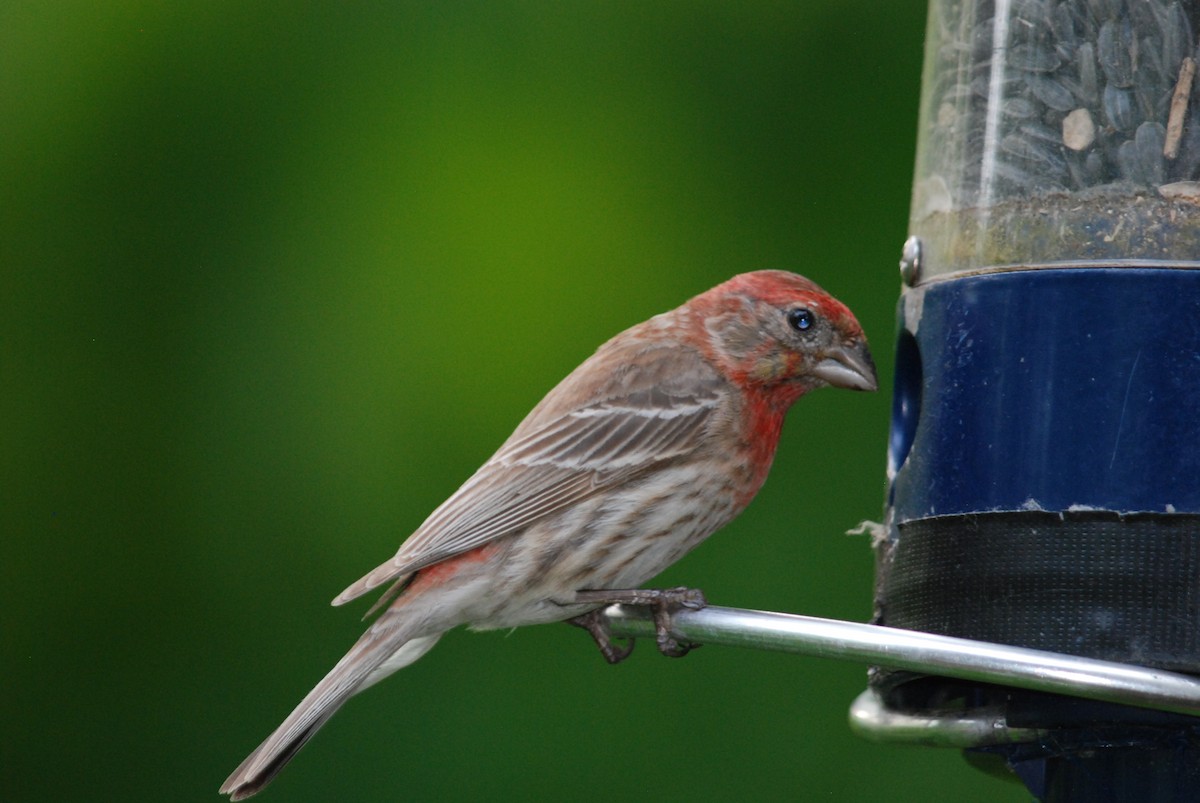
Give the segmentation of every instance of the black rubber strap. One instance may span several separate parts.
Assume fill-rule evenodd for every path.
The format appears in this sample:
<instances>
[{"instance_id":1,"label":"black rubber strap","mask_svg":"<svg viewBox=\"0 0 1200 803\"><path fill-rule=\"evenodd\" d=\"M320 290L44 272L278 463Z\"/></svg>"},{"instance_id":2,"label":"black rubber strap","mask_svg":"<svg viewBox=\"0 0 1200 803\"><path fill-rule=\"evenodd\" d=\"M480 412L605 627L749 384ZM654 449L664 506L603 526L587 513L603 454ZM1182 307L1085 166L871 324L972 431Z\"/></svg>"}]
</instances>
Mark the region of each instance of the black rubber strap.
<instances>
[{"instance_id":1,"label":"black rubber strap","mask_svg":"<svg viewBox=\"0 0 1200 803\"><path fill-rule=\"evenodd\" d=\"M930 518L901 525L890 564L881 568L880 621L887 625L1188 672L1200 672L1200 515L1120 515L1104 512L1053 513L1020 511Z\"/></svg>"}]
</instances>

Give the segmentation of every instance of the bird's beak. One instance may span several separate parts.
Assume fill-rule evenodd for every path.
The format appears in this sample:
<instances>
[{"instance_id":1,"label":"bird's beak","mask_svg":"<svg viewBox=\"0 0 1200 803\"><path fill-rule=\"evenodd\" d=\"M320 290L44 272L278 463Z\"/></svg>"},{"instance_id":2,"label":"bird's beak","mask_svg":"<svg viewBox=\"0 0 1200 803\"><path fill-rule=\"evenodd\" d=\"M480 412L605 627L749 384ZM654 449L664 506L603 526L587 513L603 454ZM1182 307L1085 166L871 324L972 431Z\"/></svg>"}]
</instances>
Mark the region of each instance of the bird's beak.
<instances>
[{"instance_id":1,"label":"bird's beak","mask_svg":"<svg viewBox=\"0 0 1200 803\"><path fill-rule=\"evenodd\" d=\"M825 350L822 358L812 370L812 374L834 387L864 391L874 391L878 389L878 383L875 366L865 340L860 340L850 345L835 346Z\"/></svg>"}]
</instances>

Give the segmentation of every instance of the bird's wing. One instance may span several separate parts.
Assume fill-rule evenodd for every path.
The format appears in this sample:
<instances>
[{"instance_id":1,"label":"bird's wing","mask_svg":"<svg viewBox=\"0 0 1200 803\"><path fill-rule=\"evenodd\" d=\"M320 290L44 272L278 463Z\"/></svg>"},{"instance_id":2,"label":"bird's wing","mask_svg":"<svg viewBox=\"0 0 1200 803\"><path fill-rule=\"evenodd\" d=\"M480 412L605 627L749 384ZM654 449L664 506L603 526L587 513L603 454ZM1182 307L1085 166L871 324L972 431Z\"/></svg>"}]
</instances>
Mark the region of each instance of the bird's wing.
<instances>
[{"instance_id":1,"label":"bird's wing","mask_svg":"<svg viewBox=\"0 0 1200 803\"><path fill-rule=\"evenodd\" d=\"M388 582L401 579L422 568L473 549L522 528L543 517L572 506L655 465L692 453L704 439L704 432L721 397L722 382L716 371L693 351L665 348L640 349L636 359L617 363L581 406L564 406L556 394L572 382L570 376L533 411L495 455L433 513L403 544L396 556L350 586L333 601L340 605ZM605 356L603 350L575 371L587 376L589 364Z\"/></svg>"}]
</instances>

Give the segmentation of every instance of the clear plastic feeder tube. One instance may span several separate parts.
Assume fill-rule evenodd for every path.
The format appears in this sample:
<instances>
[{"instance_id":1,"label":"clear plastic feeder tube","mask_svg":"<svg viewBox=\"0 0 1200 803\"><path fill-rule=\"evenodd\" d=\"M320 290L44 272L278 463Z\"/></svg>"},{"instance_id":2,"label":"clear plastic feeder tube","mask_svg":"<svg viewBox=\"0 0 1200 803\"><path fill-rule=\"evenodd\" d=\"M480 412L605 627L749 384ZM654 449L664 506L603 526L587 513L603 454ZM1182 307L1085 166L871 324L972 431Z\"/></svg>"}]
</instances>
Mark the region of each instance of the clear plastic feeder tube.
<instances>
[{"instance_id":1,"label":"clear plastic feeder tube","mask_svg":"<svg viewBox=\"0 0 1200 803\"><path fill-rule=\"evenodd\" d=\"M1200 76L1196 76L1200 0L932 0L929 15L910 232L922 242L920 281L952 273L1034 267L1153 265L1200 268Z\"/></svg>"}]
</instances>

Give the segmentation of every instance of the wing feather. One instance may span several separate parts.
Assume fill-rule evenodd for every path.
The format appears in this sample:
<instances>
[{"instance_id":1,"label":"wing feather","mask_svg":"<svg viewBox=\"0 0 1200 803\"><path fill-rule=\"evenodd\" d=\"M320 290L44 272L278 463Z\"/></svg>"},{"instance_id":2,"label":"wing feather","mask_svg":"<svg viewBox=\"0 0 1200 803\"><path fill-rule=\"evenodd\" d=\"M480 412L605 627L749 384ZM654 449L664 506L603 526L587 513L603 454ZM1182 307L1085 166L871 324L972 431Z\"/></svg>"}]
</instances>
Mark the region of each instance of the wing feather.
<instances>
[{"instance_id":1,"label":"wing feather","mask_svg":"<svg viewBox=\"0 0 1200 803\"><path fill-rule=\"evenodd\" d=\"M564 408L557 396L576 374L569 377L532 411L498 452L455 492L404 542L396 556L353 584L333 601L338 605L420 569L500 538L662 463L694 452L704 441L704 433L721 398L722 383L716 371L694 352L665 348L643 350L634 361L600 351L575 372L586 372L595 360L619 358L606 383L590 396L588 405Z\"/></svg>"}]
</instances>

